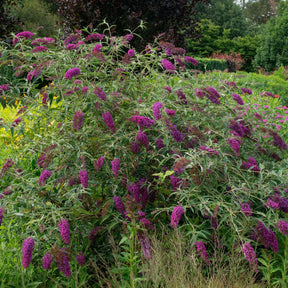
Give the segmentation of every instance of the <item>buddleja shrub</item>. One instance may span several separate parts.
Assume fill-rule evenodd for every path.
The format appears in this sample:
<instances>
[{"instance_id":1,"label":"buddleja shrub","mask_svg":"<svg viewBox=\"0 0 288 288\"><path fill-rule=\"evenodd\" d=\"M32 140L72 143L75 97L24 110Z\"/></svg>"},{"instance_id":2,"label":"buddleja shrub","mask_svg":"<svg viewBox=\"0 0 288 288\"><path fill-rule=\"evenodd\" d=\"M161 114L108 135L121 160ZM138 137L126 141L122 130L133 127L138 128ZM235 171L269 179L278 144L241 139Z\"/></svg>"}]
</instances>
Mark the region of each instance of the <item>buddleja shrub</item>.
<instances>
[{"instance_id":1,"label":"buddleja shrub","mask_svg":"<svg viewBox=\"0 0 288 288\"><path fill-rule=\"evenodd\" d=\"M100 262L113 263L113 255L107 239L110 234L122 247L122 271L123 283L135 287L141 261L149 261L154 254L148 237L156 232L159 223L170 229L179 229L195 243L195 250L208 268L213 262L210 258L214 251L233 250L258 273L257 257L264 249L272 258L279 250L278 243L287 232L286 212L288 212L287 187L287 145L273 124L264 120L258 108L249 105L249 95L253 98L253 90L228 81L218 82L212 87L191 76L184 63L198 64L196 60L185 55L186 51L167 42L156 42L138 54L129 46L134 34L118 37L94 32L84 38L79 30L61 42L51 38L34 39L33 33L27 31L15 35L11 49L23 64L14 71L24 80L22 101L23 105L13 122L4 124L20 137L19 154L5 162L0 172L1 202L1 220L4 227L11 221L22 222L17 228L22 242L22 262L24 269L37 269L34 280L43 281L40 275L49 275L50 279L78 281L86 280L94 274L96 265L103 275L107 269ZM18 89L9 82L1 86L2 95L10 96ZM45 79L49 84L39 86Z\"/></svg>"}]
</instances>

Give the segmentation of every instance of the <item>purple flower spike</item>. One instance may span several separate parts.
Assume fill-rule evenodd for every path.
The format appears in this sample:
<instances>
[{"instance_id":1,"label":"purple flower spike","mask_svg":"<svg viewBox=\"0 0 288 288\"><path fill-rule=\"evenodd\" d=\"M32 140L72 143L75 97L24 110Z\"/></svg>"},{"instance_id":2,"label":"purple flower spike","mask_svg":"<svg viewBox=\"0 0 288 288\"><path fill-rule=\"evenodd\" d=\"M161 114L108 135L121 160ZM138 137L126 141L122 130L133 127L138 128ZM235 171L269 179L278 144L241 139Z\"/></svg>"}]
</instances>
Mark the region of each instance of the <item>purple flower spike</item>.
<instances>
[{"instance_id":1,"label":"purple flower spike","mask_svg":"<svg viewBox=\"0 0 288 288\"><path fill-rule=\"evenodd\" d=\"M173 64L168 60L167 59L163 59L161 62L163 67L169 72L173 74L175 72L175 68Z\"/></svg>"},{"instance_id":2,"label":"purple flower spike","mask_svg":"<svg viewBox=\"0 0 288 288\"><path fill-rule=\"evenodd\" d=\"M19 42L20 39L31 39L35 34L29 31L25 31L18 33L15 35L15 39L14 37L12 44L13 42L13 46L14 45Z\"/></svg>"},{"instance_id":3,"label":"purple flower spike","mask_svg":"<svg viewBox=\"0 0 288 288\"><path fill-rule=\"evenodd\" d=\"M48 51L48 48L44 46L39 46L35 47L32 51L32 53L40 52L44 52Z\"/></svg>"},{"instance_id":4,"label":"purple flower spike","mask_svg":"<svg viewBox=\"0 0 288 288\"><path fill-rule=\"evenodd\" d=\"M131 145L130 146L133 153L136 154L140 152L140 148L137 142L131 142Z\"/></svg>"},{"instance_id":5,"label":"purple flower spike","mask_svg":"<svg viewBox=\"0 0 288 288\"><path fill-rule=\"evenodd\" d=\"M280 232L285 235L288 236L288 223L286 221L280 220L279 220L277 224L277 227Z\"/></svg>"},{"instance_id":6,"label":"purple flower spike","mask_svg":"<svg viewBox=\"0 0 288 288\"><path fill-rule=\"evenodd\" d=\"M240 156L240 145L238 140L231 138L227 138L227 141L230 146L234 152L235 152L236 156Z\"/></svg>"},{"instance_id":7,"label":"purple flower spike","mask_svg":"<svg viewBox=\"0 0 288 288\"><path fill-rule=\"evenodd\" d=\"M193 58L189 56L184 56L184 61L193 65L196 66L198 65L198 61Z\"/></svg>"},{"instance_id":8,"label":"purple flower spike","mask_svg":"<svg viewBox=\"0 0 288 288\"><path fill-rule=\"evenodd\" d=\"M108 100L107 99L107 97L104 91L99 87L95 87L94 91L93 92L97 97L104 101Z\"/></svg>"},{"instance_id":9,"label":"purple flower spike","mask_svg":"<svg viewBox=\"0 0 288 288\"><path fill-rule=\"evenodd\" d=\"M49 270L53 259L53 255L48 251L44 254L44 256L42 260L42 265L45 270Z\"/></svg>"},{"instance_id":10,"label":"purple flower spike","mask_svg":"<svg viewBox=\"0 0 288 288\"><path fill-rule=\"evenodd\" d=\"M71 270L68 258L67 257L66 252L61 250L57 253L59 253L56 258L56 262L59 270L60 271L65 275L65 277L69 278L71 275Z\"/></svg>"},{"instance_id":11,"label":"purple flower spike","mask_svg":"<svg viewBox=\"0 0 288 288\"><path fill-rule=\"evenodd\" d=\"M79 131L83 124L84 113L80 111L76 111L74 115L73 124L73 129L76 129L74 130Z\"/></svg>"},{"instance_id":12,"label":"purple flower spike","mask_svg":"<svg viewBox=\"0 0 288 288\"><path fill-rule=\"evenodd\" d=\"M5 211L3 207L0 207L0 227L4 216L5 215L3 215Z\"/></svg>"},{"instance_id":13,"label":"purple flower spike","mask_svg":"<svg viewBox=\"0 0 288 288\"><path fill-rule=\"evenodd\" d=\"M161 102L155 102L152 109L153 109L153 113L154 117L156 120L160 120L161 118L161 110L163 106L163 103Z\"/></svg>"},{"instance_id":14,"label":"purple flower spike","mask_svg":"<svg viewBox=\"0 0 288 288\"><path fill-rule=\"evenodd\" d=\"M107 111L103 113L102 116L104 121L110 130L114 133L116 132L116 129L114 124L113 119L111 115L108 111Z\"/></svg>"},{"instance_id":15,"label":"purple flower spike","mask_svg":"<svg viewBox=\"0 0 288 288\"><path fill-rule=\"evenodd\" d=\"M85 264L85 258L82 252L80 252L76 257L76 259L78 263L80 266L84 266Z\"/></svg>"},{"instance_id":16,"label":"purple flower spike","mask_svg":"<svg viewBox=\"0 0 288 288\"><path fill-rule=\"evenodd\" d=\"M136 140L138 144L142 144L147 150L149 147L149 140L146 134L140 130L136 136Z\"/></svg>"},{"instance_id":17,"label":"purple flower spike","mask_svg":"<svg viewBox=\"0 0 288 288\"><path fill-rule=\"evenodd\" d=\"M83 188L88 188L88 174L86 170L80 170L79 173L79 179L81 184Z\"/></svg>"},{"instance_id":18,"label":"purple flower spike","mask_svg":"<svg viewBox=\"0 0 288 288\"><path fill-rule=\"evenodd\" d=\"M238 94L232 93L233 99L235 101L240 105L244 105L244 103L242 99Z\"/></svg>"},{"instance_id":19,"label":"purple flower spike","mask_svg":"<svg viewBox=\"0 0 288 288\"><path fill-rule=\"evenodd\" d=\"M38 182L39 185L41 186L45 185L46 180L50 177L51 177L52 173L52 172L48 170L44 170L40 176Z\"/></svg>"},{"instance_id":20,"label":"purple flower spike","mask_svg":"<svg viewBox=\"0 0 288 288\"><path fill-rule=\"evenodd\" d=\"M156 139L156 145L158 150L159 150L165 147L163 140L161 138L157 138L159 139Z\"/></svg>"},{"instance_id":21,"label":"purple flower spike","mask_svg":"<svg viewBox=\"0 0 288 288\"><path fill-rule=\"evenodd\" d=\"M140 127L141 130L145 128L149 128L154 125L155 125L155 121L147 117L138 115L136 115L132 117L131 116L130 120L135 123L137 123Z\"/></svg>"},{"instance_id":22,"label":"purple flower spike","mask_svg":"<svg viewBox=\"0 0 288 288\"><path fill-rule=\"evenodd\" d=\"M127 53L129 57L131 57L135 56L135 51L133 49L129 49Z\"/></svg>"},{"instance_id":23,"label":"purple flower spike","mask_svg":"<svg viewBox=\"0 0 288 288\"><path fill-rule=\"evenodd\" d=\"M34 246L34 239L32 237L28 237L30 238L25 239L22 246L22 255L23 253L22 261L22 265L26 270L30 264L32 257L32 253Z\"/></svg>"},{"instance_id":24,"label":"purple flower spike","mask_svg":"<svg viewBox=\"0 0 288 288\"><path fill-rule=\"evenodd\" d=\"M69 224L66 219L63 218L58 224L58 226L60 230L60 234L62 239L65 244L69 244L70 242L70 231Z\"/></svg>"},{"instance_id":25,"label":"purple flower spike","mask_svg":"<svg viewBox=\"0 0 288 288\"><path fill-rule=\"evenodd\" d=\"M171 220L170 225L172 228L176 228L178 225L180 221L181 217L184 212L184 210L182 206L180 204L179 206L175 206L171 215Z\"/></svg>"},{"instance_id":26,"label":"purple flower spike","mask_svg":"<svg viewBox=\"0 0 288 288\"><path fill-rule=\"evenodd\" d=\"M67 72L65 74L65 78L70 80L74 77L79 75L81 72L79 68L74 68L67 70Z\"/></svg>"},{"instance_id":27,"label":"purple flower spike","mask_svg":"<svg viewBox=\"0 0 288 288\"><path fill-rule=\"evenodd\" d=\"M103 46L100 44L96 44L93 49L94 53L96 51L102 51Z\"/></svg>"},{"instance_id":28,"label":"purple flower spike","mask_svg":"<svg viewBox=\"0 0 288 288\"><path fill-rule=\"evenodd\" d=\"M176 113L175 110L166 109L165 111L167 115L172 117L175 116Z\"/></svg>"},{"instance_id":29,"label":"purple flower spike","mask_svg":"<svg viewBox=\"0 0 288 288\"><path fill-rule=\"evenodd\" d=\"M241 207L241 211L243 212L246 217L251 217L252 215L252 211L249 204L247 203L240 203Z\"/></svg>"},{"instance_id":30,"label":"purple flower spike","mask_svg":"<svg viewBox=\"0 0 288 288\"><path fill-rule=\"evenodd\" d=\"M258 266L256 254L253 248L250 244L251 243L245 243L241 249L241 250L245 255L246 260L248 261L255 273L259 272L258 271Z\"/></svg>"},{"instance_id":31,"label":"purple flower spike","mask_svg":"<svg viewBox=\"0 0 288 288\"><path fill-rule=\"evenodd\" d=\"M115 207L118 212L122 214L125 214L126 210L124 205L120 197L119 196L115 196L114 198L113 196L113 199L115 203Z\"/></svg>"},{"instance_id":32,"label":"purple flower spike","mask_svg":"<svg viewBox=\"0 0 288 288\"><path fill-rule=\"evenodd\" d=\"M209 265L211 264L209 260L209 258L206 251L206 248L203 242L201 241L197 241L199 242L195 242L194 244L196 247L196 249L199 255L206 264Z\"/></svg>"},{"instance_id":33,"label":"purple flower spike","mask_svg":"<svg viewBox=\"0 0 288 288\"><path fill-rule=\"evenodd\" d=\"M94 162L94 167L97 172L99 172L100 168L104 165L104 161L105 159L102 155L100 158L95 161Z\"/></svg>"},{"instance_id":34,"label":"purple flower spike","mask_svg":"<svg viewBox=\"0 0 288 288\"><path fill-rule=\"evenodd\" d=\"M120 160L117 158L115 158L115 159L111 161L111 164L114 177L116 177L116 179L119 175L120 165Z\"/></svg>"},{"instance_id":35,"label":"purple flower spike","mask_svg":"<svg viewBox=\"0 0 288 288\"><path fill-rule=\"evenodd\" d=\"M148 237L144 232L141 232L137 234L138 238L143 250L145 259L148 260L150 260L152 257L152 252L153 254L151 243Z\"/></svg>"}]
</instances>

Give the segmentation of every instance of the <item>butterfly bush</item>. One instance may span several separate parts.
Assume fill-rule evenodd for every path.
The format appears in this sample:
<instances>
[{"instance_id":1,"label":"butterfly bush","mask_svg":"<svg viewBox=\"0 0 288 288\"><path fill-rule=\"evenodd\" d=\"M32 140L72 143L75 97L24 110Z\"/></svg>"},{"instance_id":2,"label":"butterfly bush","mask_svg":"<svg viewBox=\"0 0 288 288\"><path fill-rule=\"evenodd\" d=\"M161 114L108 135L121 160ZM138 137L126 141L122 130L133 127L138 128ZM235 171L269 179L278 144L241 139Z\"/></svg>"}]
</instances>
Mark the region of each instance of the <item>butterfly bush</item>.
<instances>
[{"instance_id":1,"label":"butterfly bush","mask_svg":"<svg viewBox=\"0 0 288 288\"><path fill-rule=\"evenodd\" d=\"M249 88L239 88L245 79L229 74L230 81L221 81L224 76L213 72L192 77L188 66L197 66L197 60L187 55L185 50L170 43L158 42L149 45L140 54L132 46L133 33L120 37L108 36L109 31L105 30L106 35L94 32L87 36L76 30L63 41L47 38L32 39L33 34L17 34L14 43L27 39L24 45L16 45L14 78L0 85L1 99L21 96L21 104L15 104L15 112L9 121L0 120L4 132L10 135L5 140L17 143L13 158L2 161L0 198L2 202L0 210L0 225L6 210L10 220L23 205L31 211L16 221L39 224L39 229L34 225L26 225L27 233L32 231L39 242L37 254L44 258L33 257L33 266L39 266L52 279L68 278L64 285L69 286L77 275L91 277L91 270L81 266L96 259L95 250L105 261L113 258L111 247L106 239L108 232L118 239L124 235L128 240L134 237L133 264L121 260L122 265L141 265L143 260L153 258L150 236L159 236L158 227L164 223L165 230L180 228L184 238L191 236L189 225L182 225L184 205L188 223L193 224L196 236L205 239L214 253L238 248L239 256L249 263L251 270L257 272L257 256L265 249L272 261L278 261L274 254L283 251L283 240L288 234L288 225L285 218L288 211L288 186L284 173L287 165L286 123L288 108L275 108L275 93L266 91L261 98L257 88L253 91ZM30 264L35 241L30 239L23 247L23 267ZM207 265L211 265L204 242L198 240L194 245L198 255ZM43 206L39 220L34 218L39 207L27 207L38 197ZM56 210L63 216L56 227L60 233L56 234L51 217ZM72 232L66 219L75 219ZM50 268L55 259L59 271ZM66 248L56 248L58 243ZM274 189L275 183L280 187Z\"/></svg>"}]
</instances>

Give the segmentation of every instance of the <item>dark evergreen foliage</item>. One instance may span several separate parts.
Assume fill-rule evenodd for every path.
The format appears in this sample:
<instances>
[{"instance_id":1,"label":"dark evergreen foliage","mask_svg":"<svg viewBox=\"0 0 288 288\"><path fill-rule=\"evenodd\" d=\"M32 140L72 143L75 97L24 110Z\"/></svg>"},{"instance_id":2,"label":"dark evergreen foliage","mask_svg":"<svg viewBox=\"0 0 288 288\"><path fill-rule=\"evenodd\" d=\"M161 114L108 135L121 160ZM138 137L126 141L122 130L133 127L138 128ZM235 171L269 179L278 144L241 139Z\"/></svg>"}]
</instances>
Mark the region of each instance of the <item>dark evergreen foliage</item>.
<instances>
[{"instance_id":1,"label":"dark evergreen foliage","mask_svg":"<svg viewBox=\"0 0 288 288\"><path fill-rule=\"evenodd\" d=\"M66 25L73 28L80 29L89 25L95 28L98 24L102 23L104 19L111 25L115 25L114 30L119 35L127 34L126 29L134 30L140 24L141 19L145 22L146 28L141 34L144 40L136 42L137 39L133 39L133 44L143 48L144 43L151 42L155 36L161 33L165 33L163 40L171 42L179 46L184 43L184 38L197 36L194 29L197 24L197 20L192 20L193 16L196 12L195 7L197 3L207 3L211 0L165 0L161 1L133 0L81 0L77 1L73 0L53 0L58 6L58 12L63 18Z\"/></svg>"}]
</instances>

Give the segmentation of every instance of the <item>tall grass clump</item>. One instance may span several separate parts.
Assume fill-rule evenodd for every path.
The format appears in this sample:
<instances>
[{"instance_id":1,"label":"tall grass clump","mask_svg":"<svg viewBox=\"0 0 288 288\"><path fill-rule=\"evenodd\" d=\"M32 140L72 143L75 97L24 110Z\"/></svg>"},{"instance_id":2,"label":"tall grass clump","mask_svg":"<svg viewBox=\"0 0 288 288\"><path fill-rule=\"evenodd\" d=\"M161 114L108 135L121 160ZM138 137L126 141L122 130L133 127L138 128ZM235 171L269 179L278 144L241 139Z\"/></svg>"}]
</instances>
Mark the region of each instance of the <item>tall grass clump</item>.
<instances>
[{"instance_id":1,"label":"tall grass clump","mask_svg":"<svg viewBox=\"0 0 288 288\"><path fill-rule=\"evenodd\" d=\"M186 51L169 43L156 40L138 53L129 44L134 36L132 32L121 36L113 36L107 24L104 31L77 30L63 41L49 37L38 38L30 31L15 33L12 46L2 45L0 61L9 61L15 72L13 79L7 77L0 87L1 96L13 101L16 96L21 103L14 119L4 120L0 129L17 137L17 149L3 161L0 173L0 217L3 229L10 228L3 240L6 258L13 270L6 270L1 285L61 287L173 287L182 274L182 287L194 287L191 281L196 277L200 287L215 285L257 287L287 283L285 260L282 256L287 249L287 179L286 108L280 105L279 98L267 90L264 94L231 81L229 74L213 74L193 76L183 63L199 64L195 59L185 55ZM13 234L14 248L8 243ZM175 264L170 262L176 256Z\"/></svg>"}]
</instances>

